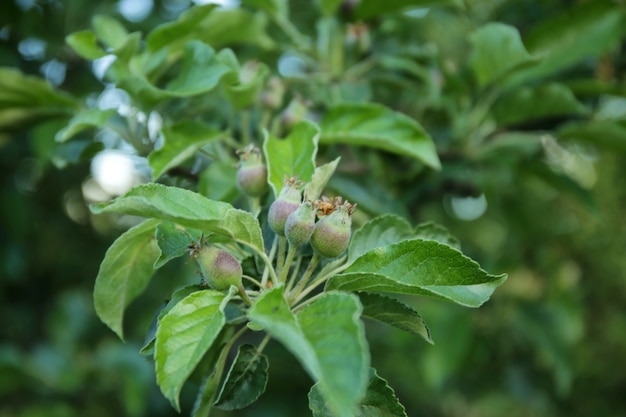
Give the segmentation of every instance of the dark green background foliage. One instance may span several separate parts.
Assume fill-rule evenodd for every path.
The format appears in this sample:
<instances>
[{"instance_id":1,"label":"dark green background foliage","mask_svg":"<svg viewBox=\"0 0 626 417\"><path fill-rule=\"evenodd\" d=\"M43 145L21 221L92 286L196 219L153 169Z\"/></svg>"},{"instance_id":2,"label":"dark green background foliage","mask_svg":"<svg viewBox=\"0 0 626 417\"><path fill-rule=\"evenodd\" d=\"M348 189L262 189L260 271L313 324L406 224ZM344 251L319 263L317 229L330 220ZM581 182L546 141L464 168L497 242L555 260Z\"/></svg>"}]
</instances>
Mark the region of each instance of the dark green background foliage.
<instances>
[{"instance_id":1,"label":"dark green background foliage","mask_svg":"<svg viewBox=\"0 0 626 417\"><path fill-rule=\"evenodd\" d=\"M186 41L200 38L218 51L230 46L241 64L253 59L266 65L267 74L277 75L281 56L287 52L299 57L299 74L283 77L288 94L274 117L294 98L322 128L318 158L320 164L342 157L329 190L359 204L354 220L357 226L380 213L395 213L415 224L430 221L446 226L459 240L464 251L490 272L510 274L508 280L481 309L468 309L438 300L409 299L431 328L434 347L408 333L368 321L367 336L372 352L372 364L394 389L410 416L626 416L626 332L626 274L624 205L626 201L626 7L623 1L455 0L331 1L293 1L286 16L279 1L247 0L241 7L251 19L246 25L193 33L181 40L171 68L150 80L160 79L156 93L137 92L137 81L119 81L143 111L158 110L165 120L164 136L171 142L205 128L187 158L163 153L149 156L160 182L195 189L208 196L242 205L231 179L234 171L228 158L197 173L191 155L228 127L240 138L243 119L228 120L232 109L244 109L256 127L264 114L231 90L198 94L189 88L211 90L211 80L197 73L203 85L193 84L194 68L180 62ZM94 127L103 128L119 122L101 114L80 129L55 136L74 114L105 88L83 55L98 55L98 48L78 54L64 42L67 34L90 29L95 15L115 17L131 32L142 32L148 48L172 41L172 32L152 32L157 25L172 21L191 6L187 1L157 1L144 20L129 22L118 12L117 1L5 1L0 6L0 221L0 415L4 416L177 416L156 387L153 365L138 354L156 312L175 288L198 280L190 262L173 262L162 269L126 313L124 344L96 318L92 299L94 279L106 248L131 222L89 214L82 191L92 157L112 142L94 140ZM294 358L275 342L265 351L270 358L268 390L255 405L231 415L279 417L310 414L305 401L311 382ZM403 139L425 133L433 138L441 163L410 146ZM66 66L55 93L42 82L42 65L53 60ZM201 43L187 43L188 57L206 56L205 65L219 65ZM34 37L45 42L45 50L29 56L23 42ZM193 389L182 391L181 402L184 414L192 407ZM131 136L125 138L140 156L151 152ZM471 219L471 203L487 205L480 217ZM366 124L382 114L388 124ZM259 131L251 129L252 138L260 143ZM126 120L118 132L131 132ZM122 69L111 76L124 79Z\"/></svg>"}]
</instances>

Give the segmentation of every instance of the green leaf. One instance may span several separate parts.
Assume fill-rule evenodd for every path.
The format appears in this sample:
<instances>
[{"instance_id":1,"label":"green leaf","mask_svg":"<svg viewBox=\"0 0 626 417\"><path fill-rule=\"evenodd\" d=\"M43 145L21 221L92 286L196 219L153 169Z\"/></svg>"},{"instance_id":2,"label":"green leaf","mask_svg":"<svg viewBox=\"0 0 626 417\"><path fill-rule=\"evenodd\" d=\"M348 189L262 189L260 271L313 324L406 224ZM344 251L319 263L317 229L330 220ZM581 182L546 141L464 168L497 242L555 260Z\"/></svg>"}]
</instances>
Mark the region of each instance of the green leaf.
<instances>
[{"instance_id":1,"label":"green leaf","mask_svg":"<svg viewBox=\"0 0 626 417\"><path fill-rule=\"evenodd\" d=\"M164 221L157 226L156 231L156 240L161 253L154 265L155 270L161 267L171 260L189 253L189 247L193 242L198 243L201 239L202 234L199 230L186 228L169 221Z\"/></svg>"},{"instance_id":2,"label":"green leaf","mask_svg":"<svg viewBox=\"0 0 626 417\"><path fill-rule=\"evenodd\" d=\"M118 57L117 63L121 62L129 61L138 51L142 41L142 34L139 32L134 32L127 36L124 42L111 52ZM111 73L107 71L107 77Z\"/></svg>"},{"instance_id":3,"label":"green leaf","mask_svg":"<svg viewBox=\"0 0 626 417\"><path fill-rule=\"evenodd\" d=\"M498 125L513 125L552 117L582 115L588 112L586 108L580 103L569 89L563 85L555 83L551 83L535 87L526 87L518 89L504 96L497 100L493 107L493 113Z\"/></svg>"},{"instance_id":4,"label":"green leaf","mask_svg":"<svg viewBox=\"0 0 626 417\"><path fill-rule=\"evenodd\" d=\"M491 22L474 31L469 38L472 45L472 50L469 61L480 86L482 87L500 79L514 68L536 61L527 51L521 39L519 32L515 27L500 23Z\"/></svg>"},{"instance_id":5,"label":"green leaf","mask_svg":"<svg viewBox=\"0 0 626 417\"><path fill-rule=\"evenodd\" d=\"M96 109L88 109L78 113L69 121L68 125L57 133L55 139L58 142L65 142L67 141L79 133L88 129L102 127L106 124L109 119L117 114L117 110L113 109L102 110Z\"/></svg>"},{"instance_id":6,"label":"green leaf","mask_svg":"<svg viewBox=\"0 0 626 417\"><path fill-rule=\"evenodd\" d=\"M273 48L275 44L271 37L266 32L266 27L268 22L267 15L260 13L254 13L240 8L236 9L218 10L211 14L203 23L201 33L198 33L201 39L217 48L229 45L238 44L249 44L256 45L265 49L269 49Z\"/></svg>"},{"instance_id":7,"label":"green leaf","mask_svg":"<svg viewBox=\"0 0 626 417\"><path fill-rule=\"evenodd\" d=\"M363 312L361 316L381 322L405 331L412 334L420 336L426 340L429 344L434 344L430 331L423 319L414 309L396 299L376 294L362 293L358 293L359 298L363 307Z\"/></svg>"},{"instance_id":8,"label":"green leaf","mask_svg":"<svg viewBox=\"0 0 626 417\"><path fill-rule=\"evenodd\" d=\"M162 131L164 138L164 142L163 147L151 153L148 157L148 161L150 166L153 170L152 176L153 180L158 179L170 169L179 165L194 155L197 150L223 136L222 132L216 130L201 122L189 120L182 120L171 126L164 127Z\"/></svg>"},{"instance_id":9,"label":"green leaf","mask_svg":"<svg viewBox=\"0 0 626 417\"><path fill-rule=\"evenodd\" d=\"M531 55L544 56L537 64L521 70L512 77L508 84L517 84L551 75L588 57L598 57L617 47L624 35L625 20L623 7L608 1L581 2L566 10L562 10L552 18L546 19L530 30L524 41Z\"/></svg>"},{"instance_id":10,"label":"green leaf","mask_svg":"<svg viewBox=\"0 0 626 417\"><path fill-rule=\"evenodd\" d=\"M265 80L270 72L266 64L260 63L252 63L239 70L239 83L225 87L225 93L229 101L235 109L240 110L251 106L255 104L261 91L265 84Z\"/></svg>"},{"instance_id":11,"label":"green leaf","mask_svg":"<svg viewBox=\"0 0 626 417\"><path fill-rule=\"evenodd\" d=\"M218 48L228 45L241 43L258 45L263 48L270 48L274 46L273 40L266 34L267 18L264 13L254 13L243 9L215 10L216 5L193 6L175 21L160 25L147 36L147 47L152 51L167 47L172 51L180 49L184 43L192 39L197 39Z\"/></svg>"},{"instance_id":12,"label":"green leaf","mask_svg":"<svg viewBox=\"0 0 626 417\"><path fill-rule=\"evenodd\" d=\"M445 244L459 250L461 245L458 239L449 233L449 231L444 227L438 224L431 222L428 222L417 225L415 229L414 234L415 237L426 240L433 240L443 244Z\"/></svg>"},{"instance_id":13,"label":"green leaf","mask_svg":"<svg viewBox=\"0 0 626 417\"><path fill-rule=\"evenodd\" d=\"M357 19L366 20L378 17L383 14L418 8L439 5L452 5L460 7L464 7L462 0L387 0L383 1L379 0L362 0L357 3L355 10L355 15Z\"/></svg>"},{"instance_id":14,"label":"green leaf","mask_svg":"<svg viewBox=\"0 0 626 417\"><path fill-rule=\"evenodd\" d=\"M585 122L570 122L557 130L556 136L564 140L571 140L585 142L602 149L626 153L626 127L612 121L587 121Z\"/></svg>"},{"instance_id":15,"label":"green leaf","mask_svg":"<svg viewBox=\"0 0 626 417\"><path fill-rule=\"evenodd\" d=\"M264 251L264 243L262 233L258 219L251 213L247 211L233 208L227 211L226 215L223 221L217 224L210 230L223 236L229 237L239 243L241 243L253 249L258 253Z\"/></svg>"},{"instance_id":16,"label":"green leaf","mask_svg":"<svg viewBox=\"0 0 626 417\"><path fill-rule=\"evenodd\" d=\"M148 50L155 51L171 44L173 51L181 47L187 40L192 39L195 32L199 30L202 23L213 11L218 6L214 4L209 4L205 5L192 7L180 15L178 19L172 22L164 23L158 26L149 33L146 39Z\"/></svg>"},{"instance_id":17,"label":"green leaf","mask_svg":"<svg viewBox=\"0 0 626 417\"><path fill-rule=\"evenodd\" d=\"M236 357L229 371L218 399L215 403L215 407L225 410L236 410L244 408L255 402L265 390L268 378L268 372L269 363L267 357L261 353L252 345L245 344L240 346Z\"/></svg>"},{"instance_id":18,"label":"green leaf","mask_svg":"<svg viewBox=\"0 0 626 417\"><path fill-rule=\"evenodd\" d=\"M194 292L206 289L206 286L198 285L190 285L177 289L172 295L170 299L162 310L158 312L156 323L156 327L163 317L180 301L188 296ZM154 356L154 348L156 341L156 334L140 351L141 354L147 356ZM158 225L157 227L157 237L158 235Z\"/></svg>"},{"instance_id":19,"label":"green leaf","mask_svg":"<svg viewBox=\"0 0 626 417\"><path fill-rule=\"evenodd\" d=\"M343 2L343 0L315 0L316 5L320 10L324 16L329 16L334 15L339 7Z\"/></svg>"},{"instance_id":20,"label":"green leaf","mask_svg":"<svg viewBox=\"0 0 626 417\"><path fill-rule=\"evenodd\" d=\"M98 317L123 340L122 322L125 308L145 289L154 272L153 264L160 254L154 237L156 227L159 222L155 220L147 220L127 231L115 240L106 253L102 262L96 279L94 291L94 306Z\"/></svg>"},{"instance_id":21,"label":"green leaf","mask_svg":"<svg viewBox=\"0 0 626 417\"><path fill-rule=\"evenodd\" d=\"M72 96L64 92L55 90L43 79L33 76L26 76L16 69L0 67L0 129L3 129L29 123L29 127L33 127L33 121L42 121L53 118L68 118L75 113L78 106L76 99Z\"/></svg>"},{"instance_id":22,"label":"green leaf","mask_svg":"<svg viewBox=\"0 0 626 417\"><path fill-rule=\"evenodd\" d=\"M268 179L277 197L283 186L285 176L290 177L297 176L299 180L306 182L310 181L315 171L315 160L318 148L319 132L319 128L312 123L304 121L296 124L287 138L281 139L277 138L264 131L264 138L263 149L268 168Z\"/></svg>"},{"instance_id":23,"label":"green leaf","mask_svg":"<svg viewBox=\"0 0 626 417\"><path fill-rule=\"evenodd\" d=\"M95 60L108 54L98 45L96 36L92 31L86 30L85 31L75 32L65 37L66 42L80 57L90 60Z\"/></svg>"},{"instance_id":24,"label":"green leaf","mask_svg":"<svg viewBox=\"0 0 626 417\"><path fill-rule=\"evenodd\" d=\"M97 36L105 45L113 49L121 47L126 41L128 34L128 32L124 26L117 20L109 16L103 15L95 15L92 19L92 25Z\"/></svg>"},{"instance_id":25,"label":"green leaf","mask_svg":"<svg viewBox=\"0 0 626 417\"><path fill-rule=\"evenodd\" d=\"M121 213L167 220L178 224L205 232L212 232L230 238L259 252L264 250L262 234L258 220L249 212L233 208L230 204L222 202L210 200L201 195L185 189L165 186L160 184L151 183L138 186L132 189L124 195L106 203L101 203L90 207L95 214L111 212Z\"/></svg>"},{"instance_id":26,"label":"green leaf","mask_svg":"<svg viewBox=\"0 0 626 417\"><path fill-rule=\"evenodd\" d=\"M370 368L369 377L369 381L365 396L361 401L357 408L356 413L352 414L353 417L407 417L404 407L400 403L393 390L384 379L378 376L375 369ZM333 417L338 416L328 409L322 396L318 385L314 385L309 393L309 406L314 417Z\"/></svg>"},{"instance_id":27,"label":"green leaf","mask_svg":"<svg viewBox=\"0 0 626 417\"><path fill-rule=\"evenodd\" d=\"M157 329L155 349L155 362L157 381L164 395L180 413L179 397L180 392L185 382L216 339L225 324L225 316L220 306L225 294L210 290L194 292L176 304L161 320Z\"/></svg>"},{"instance_id":28,"label":"green leaf","mask_svg":"<svg viewBox=\"0 0 626 417\"><path fill-rule=\"evenodd\" d=\"M326 293L310 303L294 317L282 294L282 288L275 288L263 294L248 313L250 319L282 343L299 361L315 381L319 383L320 392L331 409L339 415L352 415L354 408L365 392L369 362L368 351L362 324L359 319L361 307L357 298L351 294L339 293Z\"/></svg>"},{"instance_id":29,"label":"green leaf","mask_svg":"<svg viewBox=\"0 0 626 417\"><path fill-rule=\"evenodd\" d=\"M188 96L206 93L216 87L220 79L226 74L231 71L230 67L222 63L217 57L214 50L208 45L200 41L191 41L185 45L184 55L181 70L178 77L173 80L168 84L166 89L170 92L182 96Z\"/></svg>"},{"instance_id":30,"label":"green leaf","mask_svg":"<svg viewBox=\"0 0 626 417\"><path fill-rule=\"evenodd\" d=\"M348 261L350 264L364 254L378 247L386 246L395 243L414 237L414 233L409 222L403 218L392 214L388 214L374 218L366 223L353 234L348 250Z\"/></svg>"},{"instance_id":31,"label":"green leaf","mask_svg":"<svg viewBox=\"0 0 626 417\"><path fill-rule=\"evenodd\" d=\"M321 123L321 132L320 142L325 144L342 143L366 146L416 158L431 168L440 169L441 165L432 139L416 120L378 104L366 103L354 104L342 104L331 108L324 116Z\"/></svg>"},{"instance_id":32,"label":"green leaf","mask_svg":"<svg viewBox=\"0 0 626 417\"><path fill-rule=\"evenodd\" d=\"M317 36L316 49L318 62L321 67L333 77L337 77L342 73L344 65L343 61L344 57L344 45L336 41L345 37L342 31L342 26L336 18L332 17L325 17L318 20L316 26Z\"/></svg>"},{"instance_id":33,"label":"green leaf","mask_svg":"<svg viewBox=\"0 0 626 417\"><path fill-rule=\"evenodd\" d=\"M243 0L243 4L251 7L256 8L272 15L279 15L288 16L289 9L288 7L289 5L287 0Z\"/></svg>"},{"instance_id":34,"label":"green leaf","mask_svg":"<svg viewBox=\"0 0 626 417\"><path fill-rule=\"evenodd\" d=\"M196 39L185 44L182 65L177 77L171 80L164 89L154 86L144 75L135 75L124 77L119 81L119 86L125 90L145 108L150 108L163 101L175 97L188 97L206 93L214 89L222 78L232 71L230 67L220 61L214 50L208 45Z\"/></svg>"},{"instance_id":35,"label":"green leaf","mask_svg":"<svg viewBox=\"0 0 626 417\"><path fill-rule=\"evenodd\" d=\"M358 258L346 271L333 277L327 282L326 290L403 293L407 294L424 295L447 300L468 307L478 307L488 300L495 289L507 279L506 275L491 275L481 269L477 263L450 246L432 240L412 239L372 250Z\"/></svg>"},{"instance_id":36,"label":"green leaf","mask_svg":"<svg viewBox=\"0 0 626 417\"><path fill-rule=\"evenodd\" d=\"M135 187L122 196L116 198L108 202L92 205L91 209L95 214L106 213L121 213L172 221L181 225L193 228L210 230L216 223L224 219L228 210L232 208L229 204L210 200L194 192L180 188L151 183Z\"/></svg>"},{"instance_id":37,"label":"green leaf","mask_svg":"<svg viewBox=\"0 0 626 417\"><path fill-rule=\"evenodd\" d=\"M363 211L375 216L390 213L405 217L409 216L406 205L400 200L398 195L382 185L374 182L364 182L357 176L347 176L341 175L336 175L331 178L327 187L333 194L342 196L346 199L353 202L358 202L358 211Z\"/></svg>"},{"instance_id":38,"label":"green leaf","mask_svg":"<svg viewBox=\"0 0 626 417\"><path fill-rule=\"evenodd\" d=\"M224 160L226 161L215 161L208 166L205 170L201 172L198 187L198 192L210 199L219 201L232 202L239 196L239 191L237 187L237 169L234 161Z\"/></svg>"},{"instance_id":39,"label":"green leaf","mask_svg":"<svg viewBox=\"0 0 626 417\"><path fill-rule=\"evenodd\" d=\"M316 167L310 181L304 186L304 196L309 200L313 201L319 199L327 183L334 173L341 157L337 157L336 159L328 163L318 167Z\"/></svg>"},{"instance_id":40,"label":"green leaf","mask_svg":"<svg viewBox=\"0 0 626 417\"><path fill-rule=\"evenodd\" d=\"M567 194L575 198L594 214L599 215L597 203L592 192L588 189L582 186L568 175L564 173L556 171L547 164L538 161L537 163L528 165L524 168L528 174L535 176L543 182L547 184L560 193Z\"/></svg>"},{"instance_id":41,"label":"green leaf","mask_svg":"<svg viewBox=\"0 0 626 417\"><path fill-rule=\"evenodd\" d=\"M542 132L534 132L530 133L526 132L511 131L505 132L491 136L489 141L482 145L474 155L475 160L487 160L496 161L500 163L509 163L506 157L518 160L536 155L542 150L541 138Z\"/></svg>"},{"instance_id":42,"label":"green leaf","mask_svg":"<svg viewBox=\"0 0 626 417\"><path fill-rule=\"evenodd\" d=\"M193 417L208 417L213 406L219 389L228 356L230 349L230 345L225 341L232 337L232 331L226 331L219 336L224 342L220 346L216 346L220 341L215 342L211 350L216 349L220 350L219 356L215 362L213 369L204 379L199 390L191 415Z\"/></svg>"}]
</instances>

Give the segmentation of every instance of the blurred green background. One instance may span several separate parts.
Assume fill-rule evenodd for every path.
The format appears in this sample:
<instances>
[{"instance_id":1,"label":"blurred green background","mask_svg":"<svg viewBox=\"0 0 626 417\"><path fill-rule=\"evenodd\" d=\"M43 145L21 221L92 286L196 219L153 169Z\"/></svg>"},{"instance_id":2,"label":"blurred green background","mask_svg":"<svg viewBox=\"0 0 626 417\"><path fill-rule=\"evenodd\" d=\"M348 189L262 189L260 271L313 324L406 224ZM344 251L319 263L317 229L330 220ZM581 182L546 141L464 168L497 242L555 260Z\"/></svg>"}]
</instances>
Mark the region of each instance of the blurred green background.
<instances>
[{"instance_id":1,"label":"blurred green background","mask_svg":"<svg viewBox=\"0 0 626 417\"><path fill-rule=\"evenodd\" d=\"M434 347L392 328L367 324L373 364L395 389L409 416L626 416L626 313L626 227L623 218L626 201L626 27L623 2L603 2L615 8L571 34L549 26L544 31L554 30L555 48L570 48L560 55L568 64L546 78L565 83L588 111L580 115L509 123L501 116L495 133L513 131L535 134L535 142L500 147L490 144L472 147L458 139L455 111L479 102L468 66L467 35L486 22L501 22L517 27L528 46L534 39L525 37L537 23L567 21L568 11L594 2L561 0L411 1L388 1L390 11L366 17L374 52L404 47L420 66L401 69L391 61L371 73L368 98L414 115L434 138L444 167L440 172L418 169L406 158L359 149L325 148L320 151L322 160L343 151L346 167L334 186L362 205L362 218L386 211L398 212L415 222L434 221L445 226L462 241L463 250L491 273L509 273L509 279L483 308L472 310L430 300L411 301L432 329ZM70 159L78 150L54 145L54 134L68 120L46 116L11 124L15 114L0 111L0 328L0 415L9 417L64 416L163 416L176 414L157 389L152 365L139 352L155 312L174 288L195 277L191 266L181 261L159 272L144 295L131 305L125 324L127 340L124 344L95 317L91 295L99 264L107 247L124 227L91 216L86 208L85 183L92 175L89 157ZM153 1L5 0L0 6L0 64L40 78L85 100L104 87L87 63L64 44L65 35L87 28L94 14L115 16L129 28L147 33L158 24L173 19L192 5L186 0ZM269 346L270 383L258 404L230 416L309 416L306 397L311 382L292 357L278 345ZM581 120L608 121L611 129L592 132L582 143L550 135L562 123ZM311 2L291 1L293 23L308 34L317 18ZM586 32L593 42L612 35L611 42L598 42L598 48L557 42ZM618 16L617 32L606 35L611 16ZM341 8L341 18L350 22L349 0ZM187 411L194 398L191 391L183 399ZM281 39L282 33L270 25L269 36ZM567 54L580 46L581 55L573 59ZM275 54L267 52L267 64L276 62ZM241 47L242 56L257 53ZM490 110L497 118L501 103Z\"/></svg>"}]
</instances>

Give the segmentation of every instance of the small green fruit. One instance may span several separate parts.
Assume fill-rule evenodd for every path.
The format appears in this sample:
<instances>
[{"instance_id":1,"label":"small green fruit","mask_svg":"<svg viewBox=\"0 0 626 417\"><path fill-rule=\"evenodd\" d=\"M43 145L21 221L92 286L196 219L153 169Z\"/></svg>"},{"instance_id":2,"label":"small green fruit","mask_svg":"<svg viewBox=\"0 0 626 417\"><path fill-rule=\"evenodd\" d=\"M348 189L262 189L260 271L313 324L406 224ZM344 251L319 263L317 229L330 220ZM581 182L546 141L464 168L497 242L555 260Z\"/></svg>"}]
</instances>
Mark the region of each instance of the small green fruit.
<instances>
[{"instance_id":1,"label":"small green fruit","mask_svg":"<svg viewBox=\"0 0 626 417\"><path fill-rule=\"evenodd\" d=\"M305 201L293 212L288 217L285 226L285 235L290 245L296 247L303 245L309 242L315 226L315 211L311 202Z\"/></svg>"},{"instance_id":2,"label":"small green fruit","mask_svg":"<svg viewBox=\"0 0 626 417\"><path fill-rule=\"evenodd\" d=\"M197 249L193 254L198 263L201 272L208 285L213 289L220 291L228 290L232 284L239 288L242 282L242 267L235 257L226 251L211 245L207 245Z\"/></svg>"},{"instance_id":3,"label":"small green fruit","mask_svg":"<svg viewBox=\"0 0 626 417\"><path fill-rule=\"evenodd\" d=\"M311 239L311 244L315 251L322 256L328 258L333 258L339 256L347 249L351 236L351 215L357 205L352 205L346 201L344 205L337 205L332 213L323 217L316 223Z\"/></svg>"},{"instance_id":4,"label":"small green fruit","mask_svg":"<svg viewBox=\"0 0 626 417\"><path fill-rule=\"evenodd\" d=\"M250 145L243 150L238 152L240 158L239 169L237 173L237 182L240 190L250 197L258 197L262 195L268 190L267 175L267 169L261 158L260 150L252 145Z\"/></svg>"},{"instance_id":5,"label":"small green fruit","mask_svg":"<svg viewBox=\"0 0 626 417\"><path fill-rule=\"evenodd\" d=\"M285 180L284 186L281 190L278 197L270 206L268 213L268 222L271 229L280 236L285 236L285 225L290 214L295 211L300 205L302 198L300 189L302 185L302 181L297 181L296 178L289 178Z\"/></svg>"}]
</instances>

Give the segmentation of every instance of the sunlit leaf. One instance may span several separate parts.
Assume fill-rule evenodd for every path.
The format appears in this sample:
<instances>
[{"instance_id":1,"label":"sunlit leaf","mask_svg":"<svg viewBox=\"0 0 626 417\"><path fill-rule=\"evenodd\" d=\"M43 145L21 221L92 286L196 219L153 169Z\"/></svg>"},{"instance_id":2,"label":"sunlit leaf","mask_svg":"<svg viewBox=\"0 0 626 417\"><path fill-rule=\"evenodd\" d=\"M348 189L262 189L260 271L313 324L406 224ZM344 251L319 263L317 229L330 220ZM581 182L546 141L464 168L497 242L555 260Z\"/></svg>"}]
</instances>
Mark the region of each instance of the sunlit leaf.
<instances>
[{"instance_id":1,"label":"sunlit leaf","mask_svg":"<svg viewBox=\"0 0 626 417\"><path fill-rule=\"evenodd\" d=\"M224 133L214 129L201 122L187 120L183 120L171 126L164 127L162 131L164 139L164 143L161 148L151 153L148 158L148 162L153 170L152 176L155 181L170 169L179 165L194 155L202 147L220 138Z\"/></svg>"},{"instance_id":2,"label":"sunlit leaf","mask_svg":"<svg viewBox=\"0 0 626 417\"><path fill-rule=\"evenodd\" d=\"M132 189L124 195L105 203L96 204L91 206L91 211L97 214L101 213L114 212L168 220L192 228L207 229L224 219L228 210L232 208L229 204L210 200L189 190L152 183L138 186Z\"/></svg>"},{"instance_id":3,"label":"sunlit leaf","mask_svg":"<svg viewBox=\"0 0 626 417\"><path fill-rule=\"evenodd\" d=\"M200 243L202 233L196 229L185 228L168 221L163 221L156 227L156 240L161 253L154 265L154 269L159 268L171 260L189 253L189 246L193 243Z\"/></svg>"},{"instance_id":4,"label":"sunlit leaf","mask_svg":"<svg viewBox=\"0 0 626 417\"><path fill-rule=\"evenodd\" d=\"M138 186L132 189L124 195L105 203L96 204L90 207L95 214L108 212L121 213L170 221L189 228L197 229L203 232L212 232L230 238L251 248L258 252L264 250L264 246L262 234L258 220L249 212L233 208L230 204L208 199L199 194L185 189L152 183Z\"/></svg>"},{"instance_id":5,"label":"sunlit leaf","mask_svg":"<svg viewBox=\"0 0 626 417\"><path fill-rule=\"evenodd\" d=\"M126 41L128 34L128 32L124 26L117 20L109 16L103 15L95 15L92 19L92 25L97 36L104 44L111 48L115 49L122 46Z\"/></svg>"},{"instance_id":6,"label":"sunlit leaf","mask_svg":"<svg viewBox=\"0 0 626 417\"><path fill-rule=\"evenodd\" d=\"M106 55L106 52L98 45L96 36L92 31L86 30L85 31L75 32L69 35L65 39L66 43L79 55L83 58L90 60L94 60L102 57Z\"/></svg>"},{"instance_id":7,"label":"sunlit leaf","mask_svg":"<svg viewBox=\"0 0 626 417\"><path fill-rule=\"evenodd\" d=\"M155 220L147 220L137 226L133 227L116 239L107 251L102 262L96 279L94 291L94 306L98 317L114 331L119 337L123 339L122 323L125 309L147 286L154 272L153 264L159 256L159 250L155 240L155 229L159 222Z\"/></svg>"},{"instance_id":8,"label":"sunlit leaf","mask_svg":"<svg viewBox=\"0 0 626 417\"><path fill-rule=\"evenodd\" d=\"M414 237L427 240L433 240L450 246L456 249L460 249L461 244L457 238L450 234L450 232L444 227L438 224L431 222L427 222L417 225L414 231Z\"/></svg>"},{"instance_id":9,"label":"sunlit leaf","mask_svg":"<svg viewBox=\"0 0 626 417\"><path fill-rule=\"evenodd\" d=\"M388 214L374 218L366 223L353 234L348 250L348 262L352 263L362 255L375 248L385 246L405 240L414 237L413 229L409 222L403 218L395 215Z\"/></svg>"},{"instance_id":10,"label":"sunlit leaf","mask_svg":"<svg viewBox=\"0 0 626 417\"><path fill-rule=\"evenodd\" d=\"M302 122L297 124L286 138L280 139L273 136L266 131L264 133L264 137L263 149L268 168L268 176L269 182L273 189L276 197L278 195L283 186L285 177L290 177L297 176L299 180L307 182L311 179L315 171L315 159L318 147L319 132L319 128L310 122Z\"/></svg>"},{"instance_id":11,"label":"sunlit leaf","mask_svg":"<svg viewBox=\"0 0 626 417\"><path fill-rule=\"evenodd\" d=\"M164 395L178 411L180 411L179 398L183 385L216 339L225 324L225 316L219 305L224 298L224 294L211 290L205 290L192 293L176 304L160 321L157 330L155 348L155 362L157 381Z\"/></svg>"},{"instance_id":12,"label":"sunlit leaf","mask_svg":"<svg viewBox=\"0 0 626 417\"><path fill-rule=\"evenodd\" d=\"M333 175L340 160L340 156L334 160L328 163L315 168L314 172L311 178L311 181L306 184L304 188L304 196L309 200L313 201L319 199L325 187L332 176Z\"/></svg>"},{"instance_id":13,"label":"sunlit leaf","mask_svg":"<svg viewBox=\"0 0 626 417\"><path fill-rule=\"evenodd\" d=\"M331 290L399 293L430 296L447 300L469 307L478 307L488 300L495 289L506 280L506 275L491 275L481 269L477 263L450 246L432 240L412 239L374 249L361 256L348 268L342 273L334 276L327 282L326 290Z\"/></svg>"},{"instance_id":14,"label":"sunlit leaf","mask_svg":"<svg viewBox=\"0 0 626 417\"><path fill-rule=\"evenodd\" d=\"M440 169L440 162L434 144L429 136L416 120L378 104L368 103L334 105L322 118L320 143L328 144L339 143L366 146L416 158L431 168Z\"/></svg>"},{"instance_id":15,"label":"sunlit leaf","mask_svg":"<svg viewBox=\"0 0 626 417\"><path fill-rule=\"evenodd\" d=\"M153 51L160 49L169 44L173 44L173 46L180 46L193 37L194 32L198 31L201 24L213 11L218 6L215 4L209 4L205 5L192 7L180 15L178 19L172 22L164 23L158 26L148 34L146 41L148 48Z\"/></svg>"},{"instance_id":16,"label":"sunlit leaf","mask_svg":"<svg viewBox=\"0 0 626 417\"><path fill-rule=\"evenodd\" d=\"M64 142L85 130L92 128L104 127L109 119L117 114L117 110L113 109L102 110L98 109L89 109L78 113L70 120L67 126L58 132L55 138L56 142Z\"/></svg>"},{"instance_id":17,"label":"sunlit leaf","mask_svg":"<svg viewBox=\"0 0 626 417\"><path fill-rule=\"evenodd\" d=\"M369 364L369 357L362 324L358 318L361 311L360 303L354 295L342 293L327 293L309 304L295 315L291 312L282 294L282 288L275 288L263 294L249 311L249 318L262 327L271 335L280 341L298 360L316 382L324 399L331 409L339 415L351 415L357 403L364 395L367 382L367 371Z\"/></svg>"}]
</instances>

